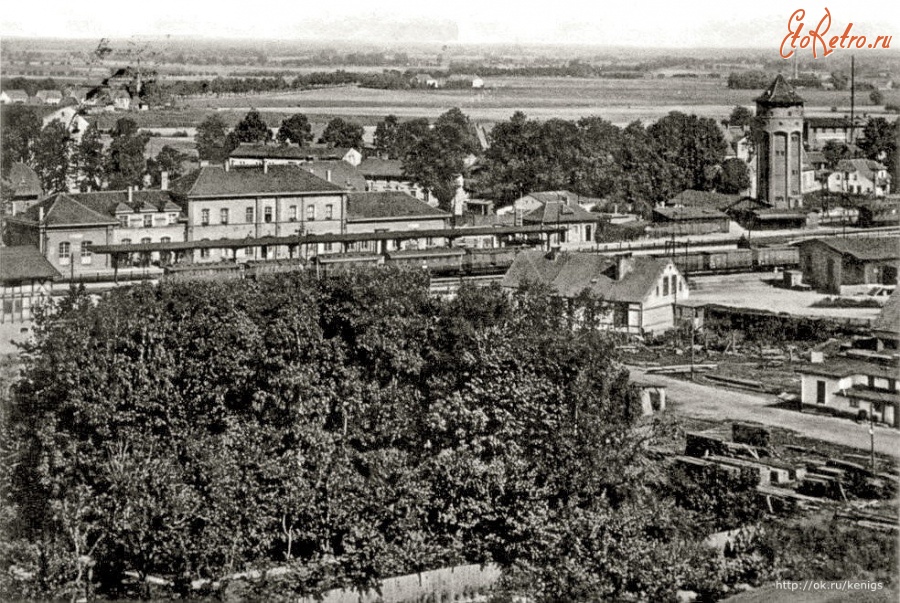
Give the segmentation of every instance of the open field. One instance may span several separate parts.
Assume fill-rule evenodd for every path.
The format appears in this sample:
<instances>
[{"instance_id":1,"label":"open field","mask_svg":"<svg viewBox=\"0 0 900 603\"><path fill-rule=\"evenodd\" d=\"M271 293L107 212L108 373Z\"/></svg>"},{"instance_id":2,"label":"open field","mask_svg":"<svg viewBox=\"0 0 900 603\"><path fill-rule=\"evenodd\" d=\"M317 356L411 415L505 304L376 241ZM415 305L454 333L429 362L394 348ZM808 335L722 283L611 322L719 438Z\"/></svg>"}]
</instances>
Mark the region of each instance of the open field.
<instances>
[{"instance_id":1,"label":"open field","mask_svg":"<svg viewBox=\"0 0 900 603\"><path fill-rule=\"evenodd\" d=\"M434 117L452 107L458 107L477 121L496 121L508 119L514 111L521 110L531 117L542 119L556 118L575 119L590 115L599 115L621 126L636 120L653 121L672 111L681 111L719 119L725 118L736 104L751 106L759 91L727 89L725 79L648 79L627 80L580 78L487 78L485 90L379 90L350 86L291 91L286 93L194 98L183 101L184 106L195 108L247 111L252 105L261 111L298 112L314 115L329 115L379 117L390 113L403 117ZM839 112L849 112L849 92L800 90L807 103L807 114L831 114L831 107L837 107ZM857 95L857 111L881 114L884 108L868 105L867 93ZM900 102L900 90L885 93L885 102Z\"/></svg>"}]
</instances>

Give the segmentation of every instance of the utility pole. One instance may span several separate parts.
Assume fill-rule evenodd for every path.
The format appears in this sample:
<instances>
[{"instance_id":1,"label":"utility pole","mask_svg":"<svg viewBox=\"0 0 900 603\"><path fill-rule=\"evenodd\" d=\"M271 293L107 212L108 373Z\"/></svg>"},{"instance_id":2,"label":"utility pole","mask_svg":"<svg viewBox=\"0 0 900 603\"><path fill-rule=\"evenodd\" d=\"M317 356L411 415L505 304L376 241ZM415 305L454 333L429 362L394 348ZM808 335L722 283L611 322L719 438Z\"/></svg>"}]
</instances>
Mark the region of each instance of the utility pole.
<instances>
[{"instance_id":1,"label":"utility pole","mask_svg":"<svg viewBox=\"0 0 900 603\"><path fill-rule=\"evenodd\" d=\"M869 412L870 422L869 428L870 442L870 465L873 472L875 468L875 458L874 421L874 417L871 411L872 409L871 407Z\"/></svg>"},{"instance_id":2,"label":"utility pole","mask_svg":"<svg viewBox=\"0 0 900 603\"><path fill-rule=\"evenodd\" d=\"M849 142L852 146L853 142L855 129L855 55L851 55L851 102L850 121Z\"/></svg>"}]
</instances>

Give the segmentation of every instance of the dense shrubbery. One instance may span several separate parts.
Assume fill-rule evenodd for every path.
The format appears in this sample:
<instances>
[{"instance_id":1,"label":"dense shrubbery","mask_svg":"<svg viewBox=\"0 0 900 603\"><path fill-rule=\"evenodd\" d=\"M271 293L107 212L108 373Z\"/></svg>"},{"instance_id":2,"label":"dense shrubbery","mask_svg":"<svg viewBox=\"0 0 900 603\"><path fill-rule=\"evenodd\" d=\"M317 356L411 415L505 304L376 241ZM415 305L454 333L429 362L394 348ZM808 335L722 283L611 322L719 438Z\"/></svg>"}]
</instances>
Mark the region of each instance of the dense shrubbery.
<instances>
[{"instance_id":1,"label":"dense shrubbery","mask_svg":"<svg viewBox=\"0 0 900 603\"><path fill-rule=\"evenodd\" d=\"M597 332L569 330L569 312L527 292L512 300L496 290L465 290L451 303L431 299L421 273L376 271L318 281L304 275L236 284L197 283L116 290L95 303L83 294L67 300L53 317L40 321L8 414L3 478L5 499L2 596L135 595L148 587L123 587L124 571L171 580L173 591L187 593L191 579L218 580L244 569L284 565L295 569L290 582L297 592L314 592L335 584L372 585L378 578L463 561L495 561L517 567L532 579L550 573L561 555L571 559L576 573L597 571L605 562L567 547L570 537L590 545L600 536L618 569L590 578L586 587L622 594L651 583L658 592L671 592L682 577L679 569L662 581L653 576L659 555L685 560L675 514L660 511L646 493L642 438L634 430L635 398L625 372L613 364L611 344ZM546 600L567 586L562 582L540 592Z\"/></svg>"}]
</instances>

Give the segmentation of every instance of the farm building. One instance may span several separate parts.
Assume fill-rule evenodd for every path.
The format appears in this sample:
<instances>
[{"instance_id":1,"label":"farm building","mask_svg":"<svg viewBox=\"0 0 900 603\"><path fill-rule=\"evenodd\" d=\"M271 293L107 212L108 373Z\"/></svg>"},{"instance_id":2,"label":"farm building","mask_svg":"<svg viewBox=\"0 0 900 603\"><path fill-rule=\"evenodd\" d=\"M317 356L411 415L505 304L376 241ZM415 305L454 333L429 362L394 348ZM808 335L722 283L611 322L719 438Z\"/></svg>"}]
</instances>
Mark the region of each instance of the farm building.
<instances>
[{"instance_id":1,"label":"farm building","mask_svg":"<svg viewBox=\"0 0 900 603\"><path fill-rule=\"evenodd\" d=\"M799 246L800 252L800 265L805 283L820 291L831 293L847 292L847 288L870 285L896 285L900 260L900 237L889 237L848 238L834 237L819 238L801 242Z\"/></svg>"},{"instance_id":2,"label":"farm building","mask_svg":"<svg viewBox=\"0 0 900 603\"><path fill-rule=\"evenodd\" d=\"M59 277L60 273L50 264L37 247L27 245L8 247L0 246L0 301L2 308L0 315L0 323L19 322L31 320L33 308L47 298L51 294L52 281Z\"/></svg>"},{"instance_id":3,"label":"farm building","mask_svg":"<svg viewBox=\"0 0 900 603\"><path fill-rule=\"evenodd\" d=\"M632 257L621 256L616 258L594 254L573 252L546 252L539 250L528 250L518 254L501 284L504 288L514 289L531 282L541 283L549 286L558 297L572 300L585 291L597 296L609 305L609 309L600 320L607 327L627 333L642 334L658 333L672 328L674 324L674 307L677 300L689 298L687 283L672 261L642 256Z\"/></svg>"},{"instance_id":4,"label":"farm building","mask_svg":"<svg viewBox=\"0 0 900 603\"><path fill-rule=\"evenodd\" d=\"M833 193L844 193L882 197L890 192L891 179L884 165L876 161L861 158L857 159L843 159L839 161L834 171L828 176L827 185L829 191Z\"/></svg>"}]
</instances>

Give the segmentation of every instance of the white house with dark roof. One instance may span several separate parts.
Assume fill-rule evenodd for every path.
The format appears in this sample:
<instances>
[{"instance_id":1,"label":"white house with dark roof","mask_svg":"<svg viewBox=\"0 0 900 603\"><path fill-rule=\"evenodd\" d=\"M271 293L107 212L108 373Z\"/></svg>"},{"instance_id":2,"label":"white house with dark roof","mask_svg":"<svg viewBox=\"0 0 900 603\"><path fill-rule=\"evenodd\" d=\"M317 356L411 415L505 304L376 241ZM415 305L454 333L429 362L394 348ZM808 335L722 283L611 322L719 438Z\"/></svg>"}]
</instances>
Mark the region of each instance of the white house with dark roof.
<instances>
[{"instance_id":1,"label":"white house with dark roof","mask_svg":"<svg viewBox=\"0 0 900 603\"><path fill-rule=\"evenodd\" d=\"M230 168L215 166L202 167L172 183L172 188L187 211L187 241L273 237L282 237L300 234L339 234L343 232L346 215L347 191L342 187L314 175L301 166L281 165L252 168ZM296 250L289 245L261 246L230 252L225 250L207 249L195 252L194 261L291 258ZM331 251L327 242L314 249L314 254Z\"/></svg>"},{"instance_id":2,"label":"white house with dark roof","mask_svg":"<svg viewBox=\"0 0 900 603\"><path fill-rule=\"evenodd\" d=\"M27 104L29 100L28 94L25 90L17 89L13 89L11 90L6 90L0 91L0 104Z\"/></svg>"},{"instance_id":3,"label":"white house with dark roof","mask_svg":"<svg viewBox=\"0 0 900 603\"><path fill-rule=\"evenodd\" d=\"M404 174L401 160L384 159L376 157L369 157L361 161L358 168L367 183L367 191L374 192L403 192L428 203L437 203L430 191L412 181Z\"/></svg>"},{"instance_id":4,"label":"white house with dark roof","mask_svg":"<svg viewBox=\"0 0 900 603\"><path fill-rule=\"evenodd\" d=\"M546 195L558 196L558 192L550 193L532 193L530 197L539 199L538 205L532 209L521 212L517 211L515 221L528 225L567 226L567 230L552 235L551 245L568 249L588 247L594 244L598 226L602 219L600 215L586 210L578 204L577 199L582 197L570 197L564 196L553 198Z\"/></svg>"},{"instance_id":5,"label":"white house with dark roof","mask_svg":"<svg viewBox=\"0 0 900 603\"><path fill-rule=\"evenodd\" d=\"M610 306L601 319L603 325L619 331L640 335L659 333L674 327L674 305L689 298L687 281L670 260L641 256L627 256L612 257L589 253L567 252L546 252L539 250L529 250L518 253L501 284L504 288L515 289L526 283L539 283L549 286L557 296L572 300L585 291L600 298Z\"/></svg>"},{"instance_id":6,"label":"white house with dark roof","mask_svg":"<svg viewBox=\"0 0 900 603\"><path fill-rule=\"evenodd\" d=\"M404 192L390 191L388 192L372 192L352 193L348 194L348 202L346 232L353 233L428 230L448 229L451 215L447 212L438 209ZM376 241L358 243L349 251L376 251L381 253L411 249L423 249L446 246L447 242L445 238L432 238L424 237L420 239L388 240L376 242L381 248L375 249Z\"/></svg>"},{"instance_id":7,"label":"white house with dark roof","mask_svg":"<svg viewBox=\"0 0 900 603\"><path fill-rule=\"evenodd\" d=\"M900 404L900 365L895 362L886 363L870 362L841 357L830 359L821 363L811 363L796 370L801 375L801 402L803 407L813 408L853 418L862 418L894 427L900 427L900 414L897 409Z\"/></svg>"},{"instance_id":8,"label":"white house with dark roof","mask_svg":"<svg viewBox=\"0 0 900 603\"><path fill-rule=\"evenodd\" d=\"M835 168L828 176L827 185L829 191L835 193L844 193L866 195L882 197L890 193L891 179L886 167L877 161L861 158L856 159L843 159L839 161Z\"/></svg>"},{"instance_id":9,"label":"white house with dark roof","mask_svg":"<svg viewBox=\"0 0 900 603\"><path fill-rule=\"evenodd\" d=\"M264 164L273 165L301 165L305 163L323 161L343 161L350 165L355 167L359 166L362 160L362 155L358 150L351 148L333 148L321 146L299 146L291 144L268 144L242 143L229 154L228 162L231 167L258 167Z\"/></svg>"},{"instance_id":10,"label":"white house with dark roof","mask_svg":"<svg viewBox=\"0 0 900 603\"><path fill-rule=\"evenodd\" d=\"M48 105L59 105L63 98L62 92L58 90L41 90L36 92L36 98L40 100L41 103Z\"/></svg>"}]
</instances>

